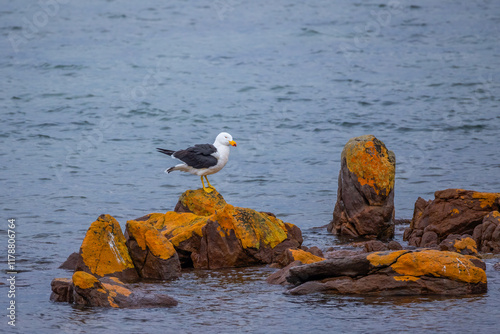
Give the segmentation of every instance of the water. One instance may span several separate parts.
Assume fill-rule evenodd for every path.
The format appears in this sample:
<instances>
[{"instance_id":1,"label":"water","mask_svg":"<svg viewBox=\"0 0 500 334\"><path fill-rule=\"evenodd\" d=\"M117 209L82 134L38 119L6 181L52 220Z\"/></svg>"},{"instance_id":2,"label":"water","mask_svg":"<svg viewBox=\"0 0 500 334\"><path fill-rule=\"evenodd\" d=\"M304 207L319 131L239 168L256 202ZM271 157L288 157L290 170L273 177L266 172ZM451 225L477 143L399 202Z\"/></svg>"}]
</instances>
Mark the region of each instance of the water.
<instances>
[{"instance_id":1,"label":"water","mask_svg":"<svg viewBox=\"0 0 500 334\"><path fill-rule=\"evenodd\" d=\"M77 250L90 223L103 213L112 214L121 224L147 213L171 210L184 189L199 187L199 178L190 175L162 173L173 162L155 151L155 147L182 148L195 143L211 142L220 131L229 131L238 143L225 169L209 179L231 204L272 212L301 228L308 246L328 247L340 242L323 229L313 229L330 221L336 196L340 152L350 137L374 133L397 157L396 218L410 218L417 197L432 198L434 191L454 187L486 191L500 191L500 157L498 149L500 74L500 3L496 1L367 1L249 2L226 0L207 3L173 1L117 2L109 1L57 2L41 7L47 2L4 1L0 14L1 127L0 144L3 260L7 254L7 218L17 218L17 333L121 333L125 330L136 333L217 333L374 332L494 332L498 327L499 274L491 267L499 258L487 259L489 290L486 295L456 298L432 297L381 298L326 295L284 296L282 287L266 285L264 280L273 270L264 267L215 271L188 271L177 281L154 286L179 300L179 306L171 309L127 310L82 309L48 301L53 277L70 277L70 273L57 269L70 253ZM0 286L3 315L8 302L6 286ZM1 331L14 332L2 314ZM2 263L2 283L6 283L6 262ZM396 239L401 241L403 226L398 226Z\"/></svg>"}]
</instances>

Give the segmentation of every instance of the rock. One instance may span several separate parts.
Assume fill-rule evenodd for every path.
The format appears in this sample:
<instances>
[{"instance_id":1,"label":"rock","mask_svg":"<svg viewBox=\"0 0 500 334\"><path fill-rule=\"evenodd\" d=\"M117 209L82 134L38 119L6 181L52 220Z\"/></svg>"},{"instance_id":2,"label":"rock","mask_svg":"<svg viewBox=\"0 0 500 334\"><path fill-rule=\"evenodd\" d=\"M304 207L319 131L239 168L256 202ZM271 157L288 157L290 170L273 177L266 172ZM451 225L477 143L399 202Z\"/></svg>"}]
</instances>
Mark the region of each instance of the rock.
<instances>
[{"instance_id":1,"label":"rock","mask_svg":"<svg viewBox=\"0 0 500 334\"><path fill-rule=\"evenodd\" d=\"M442 241L439 245L440 250L447 251L452 251L457 252L464 255L472 255L477 256L478 254L477 249L477 245L474 239L473 239L468 235L458 236L460 235L450 234L446 239Z\"/></svg>"},{"instance_id":2,"label":"rock","mask_svg":"<svg viewBox=\"0 0 500 334\"><path fill-rule=\"evenodd\" d=\"M118 222L111 215L101 215L96 221L92 223L85 236L79 252L80 257L76 267L76 271L83 271L95 275L99 277L110 276L116 277L125 282L134 282L139 280L138 274L135 268L126 246L126 241Z\"/></svg>"},{"instance_id":3,"label":"rock","mask_svg":"<svg viewBox=\"0 0 500 334\"><path fill-rule=\"evenodd\" d=\"M493 267L494 269L500 271L500 262L496 263L493 265Z\"/></svg>"},{"instance_id":4,"label":"rock","mask_svg":"<svg viewBox=\"0 0 500 334\"><path fill-rule=\"evenodd\" d=\"M475 227L473 234L473 238L476 242L480 251L484 253L493 253L497 254L500 253L500 212L496 211L493 211L486 215L483 219L482 223Z\"/></svg>"},{"instance_id":5,"label":"rock","mask_svg":"<svg viewBox=\"0 0 500 334\"><path fill-rule=\"evenodd\" d=\"M393 240L387 243L388 250L402 250L403 248L401 244L398 242Z\"/></svg>"},{"instance_id":6,"label":"rock","mask_svg":"<svg viewBox=\"0 0 500 334\"><path fill-rule=\"evenodd\" d=\"M364 244L364 248L365 252L384 251L388 250L389 249L387 246L387 245L380 241L376 240L370 240Z\"/></svg>"},{"instance_id":7,"label":"rock","mask_svg":"<svg viewBox=\"0 0 500 334\"><path fill-rule=\"evenodd\" d=\"M428 294L461 295L487 292L487 280L483 262L474 257L452 252L432 250L401 250L389 252L378 252L342 258L332 259L290 268L287 281L295 285L288 293L295 294L302 294L314 292L328 292L348 294L397 295L415 295Z\"/></svg>"},{"instance_id":8,"label":"rock","mask_svg":"<svg viewBox=\"0 0 500 334\"><path fill-rule=\"evenodd\" d=\"M171 297L163 294L152 294L137 288L129 288L125 284L115 277L104 277L99 279L95 276L82 271L76 271L73 275L72 279L54 279L52 282L52 292L51 300L58 302L66 302L91 307L135 308L169 307L177 305L177 301Z\"/></svg>"},{"instance_id":9,"label":"rock","mask_svg":"<svg viewBox=\"0 0 500 334\"><path fill-rule=\"evenodd\" d=\"M81 261L81 257L79 253L75 252L71 254L70 254L65 262L59 266L59 269L64 269L68 270L75 271L79 261Z\"/></svg>"},{"instance_id":10,"label":"rock","mask_svg":"<svg viewBox=\"0 0 500 334\"><path fill-rule=\"evenodd\" d=\"M140 223L154 227L172 243L177 251L182 266L209 269L245 266L271 263L288 248L298 248L302 243L302 237L300 229L294 225L282 221L269 214L256 211L251 209L235 207L225 202L221 195L215 191L208 194L201 189L186 191L180 198L175 211L171 211L164 214L154 213L144 217Z\"/></svg>"},{"instance_id":11,"label":"rock","mask_svg":"<svg viewBox=\"0 0 500 334\"><path fill-rule=\"evenodd\" d=\"M181 267L178 255L172 243L162 235L153 226L136 221L128 221L126 225L126 244L135 267L142 279L168 280L180 277L181 273Z\"/></svg>"},{"instance_id":12,"label":"rock","mask_svg":"<svg viewBox=\"0 0 500 334\"><path fill-rule=\"evenodd\" d=\"M325 257L328 259L332 259L348 257L356 255L360 255L364 252L360 250L358 250L336 249L338 250L332 249L334 250L330 250L325 253Z\"/></svg>"},{"instance_id":13,"label":"rock","mask_svg":"<svg viewBox=\"0 0 500 334\"><path fill-rule=\"evenodd\" d=\"M475 227L482 223L483 218L492 211L496 210L500 210L500 193L492 193L478 192L460 189L448 189L435 192L435 199L432 201L426 201L420 198L416 201L413 218L409 228L405 230L404 236L404 240L408 241L409 245L419 247L435 247L441 243L449 234L456 234L460 235L467 234L472 235Z\"/></svg>"},{"instance_id":14,"label":"rock","mask_svg":"<svg viewBox=\"0 0 500 334\"><path fill-rule=\"evenodd\" d=\"M183 212L194 213L199 216L210 216L214 214L217 210L222 210L227 203L224 199L221 194L216 191L209 193L202 193L200 188L197 190L188 190L183 193L180 197L175 207L174 212Z\"/></svg>"},{"instance_id":15,"label":"rock","mask_svg":"<svg viewBox=\"0 0 500 334\"><path fill-rule=\"evenodd\" d=\"M302 262L297 260L293 262L288 264L288 265L272 274L265 281L269 284L283 285L287 285L289 284L286 278L289 276L290 269L292 268L303 264Z\"/></svg>"},{"instance_id":16,"label":"rock","mask_svg":"<svg viewBox=\"0 0 500 334\"><path fill-rule=\"evenodd\" d=\"M277 263L284 267L295 261L299 261L303 264L307 264L325 260L325 258L317 256L308 251L305 251L301 249L288 249L280 255L277 260Z\"/></svg>"},{"instance_id":17,"label":"rock","mask_svg":"<svg viewBox=\"0 0 500 334\"><path fill-rule=\"evenodd\" d=\"M50 300L56 302L66 302L73 303L73 287L72 280L67 278L55 278L51 283L52 295L51 293Z\"/></svg>"},{"instance_id":18,"label":"rock","mask_svg":"<svg viewBox=\"0 0 500 334\"><path fill-rule=\"evenodd\" d=\"M324 255L321 249L316 246L312 246L305 251L309 251L308 252L319 257L324 257Z\"/></svg>"},{"instance_id":19,"label":"rock","mask_svg":"<svg viewBox=\"0 0 500 334\"><path fill-rule=\"evenodd\" d=\"M337 198L333 214L333 219L327 227L328 231L341 236L385 239L392 238L394 234L394 191L395 169L395 156L393 152L388 150L383 142L371 135L366 135L350 139L345 146L341 155L341 167L339 175Z\"/></svg>"}]
</instances>

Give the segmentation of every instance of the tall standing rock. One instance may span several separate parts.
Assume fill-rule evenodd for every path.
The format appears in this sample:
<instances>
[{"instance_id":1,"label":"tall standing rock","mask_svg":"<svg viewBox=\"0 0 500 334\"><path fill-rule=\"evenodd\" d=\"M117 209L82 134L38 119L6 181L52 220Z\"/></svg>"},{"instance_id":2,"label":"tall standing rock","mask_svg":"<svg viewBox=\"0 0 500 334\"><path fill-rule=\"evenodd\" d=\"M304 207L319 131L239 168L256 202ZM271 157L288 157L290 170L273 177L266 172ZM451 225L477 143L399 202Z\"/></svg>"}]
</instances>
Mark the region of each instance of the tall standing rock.
<instances>
[{"instance_id":1,"label":"tall standing rock","mask_svg":"<svg viewBox=\"0 0 500 334\"><path fill-rule=\"evenodd\" d=\"M345 146L341 155L341 168L339 174L337 200L333 214L333 219L327 227L328 231L341 236L385 239L392 238L394 234L394 193L395 171L395 156L393 152L388 150L383 142L371 135L366 135L350 139Z\"/></svg>"},{"instance_id":2,"label":"tall standing rock","mask_svg":"<svg viewBox=\"0 0 500 334\"><path fill-rule=\"evenodd\" d=\"M80 256L76 267L76 271L83 271L95 275L99 277L110 276L116 277L125 282L133 282L139 280L139 276L135 268L126 246L126 241L120 226L118 222L111 216L106 214L101 216L94 222L90 226L83 241L79 252Z\"/></svg>"}]
</instances>

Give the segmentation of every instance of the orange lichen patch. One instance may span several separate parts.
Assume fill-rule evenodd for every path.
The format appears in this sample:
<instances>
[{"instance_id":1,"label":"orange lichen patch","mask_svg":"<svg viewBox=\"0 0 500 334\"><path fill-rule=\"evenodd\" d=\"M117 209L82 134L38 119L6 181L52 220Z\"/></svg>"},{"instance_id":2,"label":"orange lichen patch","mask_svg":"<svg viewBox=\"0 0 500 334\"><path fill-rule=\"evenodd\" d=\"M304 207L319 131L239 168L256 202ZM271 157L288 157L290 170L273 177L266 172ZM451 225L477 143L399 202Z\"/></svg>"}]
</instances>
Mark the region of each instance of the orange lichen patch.
<instances>
[{"instance_id":1,"label":"orange lichen patch","mask_svg":"<svg viewBox=\"0 0 500 334\"><path fill-rule=\"evenodd\" d=\"M135 239L140 248L143 250L149 249L153 255L162 259L168 259L173 256L176 252L171 242L156 229L146 222L128 221L127 224L127 230L131 238Z\"/></svg>"},{"instance_id":2,"label":"orange lichen patch","mask_svg":"<svg viewBox=\"0 0 500 334\"><path fill-rule=\"evenodd\" d=\"M93 222L87 232L80 249L81 255L84 262L89 268L91 272L100 276L104 276L111 273L120 272L128 268L134 268L133 264L125 244L125 238L117 221L111 215L102 215L94 222Z\"/></svg>"},{"instance_id":3,"label":"orange lichen patch","mask_svg":"<svg viewBox=\"0 0 500 334\"><path fill-rule=\"evenodd\" d=\"M358 181L361 186L368 185L378 194L384 189L387 196L393 188L395 177L395 163L389 158L389 152L383 143L378 140L373 136L369 135L355 138L348 141L342 153L342 158L345 158L348 169L358 177Z\"/></svg>"},{"instance_id":4,"label":"orange lichen patch","mask_svg":"<svg viewBox=\"0 0 500 334\"><path fill-rule=\"evenodd\" d=\"M121 281L121 280L116 277L108 277L109 279L121 285L125 284Z\"/></svg>"},{"instance_id":5,"label":"orange lichen patch","mask_svg":"<svg viewBox=\"0 0 500 334\"><path fill-rule=\"evenodd\" d=\"M226 204L226 202L222 196L216 191L209 193L206 192L202 189L198 189L196 190L188 190L182 194L179 200L182 204L182 205L195 214L201 216L209 216L215 213L216 210L221 210Z\"/></svg>"},{"instance_id":6,"label":"orange lichen patch","mask_svg":"<svg viewBox=\"0 0 500 334\"><path fill-rule=\"evenodd\" d=\"M164 259L168 259L172 257L176 252L176 251L172 243L162 235L156 230L148 230L145 235L146 243L149 249L153 255L159 258Z\"/></svg>"},{"instance_id":7,"label":"orange lichen patch","mask_svg":"<svg viewBox=\"0 0 500 334\"><path fill-rule=\"evenodd\" d=\"M420 279L419 277L413 276L394 276L393 278L397 281L416 281Z\"/></svg>"},{"instance_id":8,"label":"orange lichen patch","mask_svg":"<svg viewBox=\"0 0 500 334\"><path fill-rule=\"evenodd\" d=\"M261 213L251 209L235 207L228 203L224 208L213 215L208 219L218 222L221 228L219 232L223 238L228 234L230 230L234 230L236 236L241 242L243 248L254 248L259 249L261 245L269 246L273 248L287 238L287 232L285 224L280 220L266 214Z\"/></svg>"},{"instance_id":9,"label":"orange lichen patch","mask_svg":"<svg viewBox=\"0 0 500 334\"><path fill-rule=\"evenodd\" d=\"M472 195L473 198L479 200L481 208L483 209L489 207L493 207L500 197L500 193L496 193L478 192L474 192Z\"/></svg>"},{"instance_id":10,"label":"orange lichen patch","mask_svg":"<svg viewBox=\"0 0 500 334\"><path fill-rule=\"evenodd\" d=\"M152 226L156 229L161 231L161 234L167 238L174 246L178 246L182 242L190 238L195 234L201 237L202 235L202 229L206 224L208 217L199 216L192 213L178 213L173 211L169 211L164 214L158 213L152 213L149 217L147 221L141 223Z\"/></svg>"},{"instance_id":11,"label":"orange lichen patch","mask_svg":"<svg viewBox=\"0 0 500 334\"><path fill-rule=\"evenodd\" d=\"M102 283L103 286L107 289L109 293L113 298L117 296L117 294L123 295L128 297L132 292L132 291L122 286L118 285L110 284L106 283Z\"/></svg>"},{"instance_id":12,"label":"orange lichen patch","mask_svg":"<svg viewBox=\"0 0 500 334\"><path fill-rule=\"evenodd\" d=\"M202 235L202 228L206 225L207 217L202 217L189 213L185 213L167 212L165 215L165 227L164 235L168 236L171 243L176 246L182 242L191 238L195 234L201 237Z\"/></svg>"},{"instance_id":13,"label":"orange lichen patch","mask_svg":"<svg viewBox=\"0 0 500 334\"><path fill-rule=\"evenodd\" d=\"M469 237L461 239L459 239L455 240L454 246L457 251L459 252L465 249L467 249L474 253L477 253L477 246L476 241Z\"/></svg>"},{"instance_id":14,"label":"orange lichen patch","mask_svg":"<svg viewBox=\"0 0 500 334\"><path fill-rule=\"evenodd\" d=\"M458 214L461 212L457 209L455 208L451 210L451 216L456 215L454 214Z\"/></svg>"},{"instance_id":15,"label":"orange lichen patch","mask_svg":"<svg viewBox=\"0 0 500 334\"><path fill-rule=\"evenodd\" d=\"M108 297L108 301L111 307L115 308L119 308L119 307L115 302L112 296L110 294Z\"/></svg>"},{"instance_id":16,"label":"orange lichen patch","mask_svg":"<svg viewBox=\"0 0 500 334\"><path fill-rule=\"evenodd\" d=\"M392 269L399 274L405 276L425 276L443 277L458 281L470 283L486 283L487 280L485 271L475 266L466 256L453 252L430 250L411 252L404 254L398 258L397 262L391 265Z\"/></svg>"},{"instance_id":17,"label":"orange lichen patch","mask_svg":"<svg viewBox=\"0 0 500 334\"><path fill-rule=\"evenodd\" d=\"M74 285L82 289L88 289L94 287L94 285L99 283L99 280L94 276L88 273L81 271L77 271L73 274L72 279L73 285Z\"/></svg>"},{"instance_id":18,"label":"orange lichen patch","mask_svg":"<svg viewBox=\"0 0 500 334\"><path fill-rule=\"evenodd\" d=\"M317 256L305 251L298 249L290 249L291 254L292 252L293 259L294 261L298 260L302 262L304 264L308 264L317 262L325 260L325 258Z\"/></svg>"},{"instance_id":19,"label":"orange lichen patch","mask_svg":"<svg viewBox=\"0 0 500 334\"><path fill-rule=\"evenodd\" d=\"M376 267L381 266L389 266L397 261L398 258L402 255L408 252L409 251L404 250L401 250L397 251L384 251L371 253L367 256L367 260L371 263L370 264Z\"/></svg>"}]
</instances>

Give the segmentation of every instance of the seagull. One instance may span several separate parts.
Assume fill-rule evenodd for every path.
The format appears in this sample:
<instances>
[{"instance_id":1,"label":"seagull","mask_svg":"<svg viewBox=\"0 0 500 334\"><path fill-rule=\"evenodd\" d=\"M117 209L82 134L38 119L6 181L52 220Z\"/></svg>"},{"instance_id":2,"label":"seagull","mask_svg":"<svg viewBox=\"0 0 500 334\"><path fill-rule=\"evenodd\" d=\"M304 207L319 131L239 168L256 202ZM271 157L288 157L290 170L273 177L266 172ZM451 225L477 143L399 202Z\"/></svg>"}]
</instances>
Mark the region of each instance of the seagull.
<instances>
[{"instance_id":1,"label":"seagull","mask_svg":"<svg viewBox=\"0 0 500 334\"><path fill-rule=\"evenodd\" d=\"M183 163L176 165L165 170L166 174L177 170L200 176L203 188L205 192L210 193L215 189L208 180L207 176L218 172L225 166L228 161L230 150L230 146L238 146L230 134L226 132L221 132L216 138L214 144L198 144L183 150L174 151L160 148L157 148L158 152L168 155L183 162ZM205 187L203 176L206 180L209 187Z\"/></svg>"}]
</instances>

